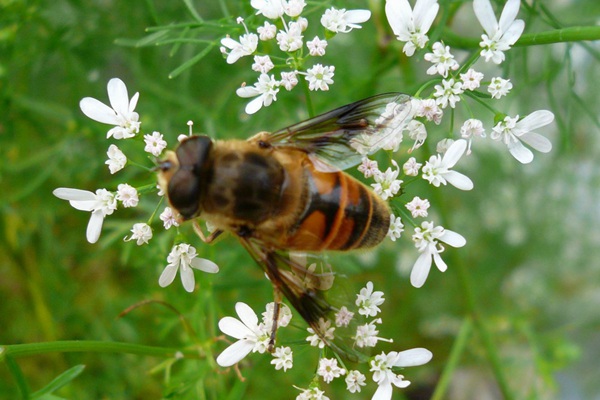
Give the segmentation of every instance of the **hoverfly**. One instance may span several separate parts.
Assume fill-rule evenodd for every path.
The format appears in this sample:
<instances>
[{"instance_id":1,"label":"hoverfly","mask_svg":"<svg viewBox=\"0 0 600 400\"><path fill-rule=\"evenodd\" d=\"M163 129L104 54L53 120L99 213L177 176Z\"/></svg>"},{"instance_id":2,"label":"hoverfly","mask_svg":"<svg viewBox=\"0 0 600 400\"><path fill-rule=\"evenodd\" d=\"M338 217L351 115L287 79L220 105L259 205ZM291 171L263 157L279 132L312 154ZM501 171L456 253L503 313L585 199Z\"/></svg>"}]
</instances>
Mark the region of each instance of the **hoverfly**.
<instances>
[{"instance_id":1,"label":"hoverfly","mask_svg":"<svg viewBox=\"0 0 600 400\"><path fill-rule=\"evenodd\" d=\"M386 237L390 221L390 207L367 186L342 171L361 162L362 157L381 148L400 134L412 117L410 97L399 93L389 93L375 96L347 105L272 133L261 132L246 140L230 140L214 141L206 136L191 136L181 141L175 152L169 151L158 166L158 181L172 208L178 212L181 221L194 220L194 228L203 241L209 243L226 231L234 234L272 282L276 295L270 347L274 344L279 305L283 294L314 331L320 334L318 320L333 310L322 294L330 277L314 273L290 256L290 252L344 251L374 247ZM217 227L208 237L204 235L198 224L198 218Z\"/></svg>"}]
</instances>

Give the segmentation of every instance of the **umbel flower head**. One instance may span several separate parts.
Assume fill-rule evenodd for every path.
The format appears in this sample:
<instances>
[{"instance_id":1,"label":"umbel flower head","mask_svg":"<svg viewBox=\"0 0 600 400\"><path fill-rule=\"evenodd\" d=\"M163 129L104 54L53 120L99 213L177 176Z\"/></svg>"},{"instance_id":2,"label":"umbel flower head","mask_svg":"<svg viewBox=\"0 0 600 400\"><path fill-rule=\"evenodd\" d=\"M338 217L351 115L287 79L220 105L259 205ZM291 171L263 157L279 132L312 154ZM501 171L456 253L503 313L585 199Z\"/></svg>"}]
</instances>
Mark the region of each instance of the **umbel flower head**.
<instances>
[{"instance_id":1,"label":"umbel flower head","mask_svg":"<svg viewBox=\"0 0 600 400\"><path fill-rule=\"evenodd\" d=\"M192 246L184 242L173 247L167 258L168 264L162 273L159 279L159 285L164 288L172 283L178 270L179 271L182 283L186 292L191 292L194 290L195 280L192 268L211 273L217 273L219 269L215 263L209 260L197 257L196 249Z\"/></svg>"},{"instance_id":2,"label":"umbel flower head","mask_svg":"<svg viewBox=\"0 0 600 400\"><path fill-rule=\"evenodd\" d=\"M486 62L490 60L496 64L503 62L505 58L504 52L510 49L512 45L516 42L523 32L525 25L524 21L515 19L519 10L520 4L520 0L508 0L503 10L499 22L496 18L490 0L474 0L473 5L476 16L486 33L482 35L482 41L479 45L484 49L480 52Z\"/></svg>"}]
</instances>

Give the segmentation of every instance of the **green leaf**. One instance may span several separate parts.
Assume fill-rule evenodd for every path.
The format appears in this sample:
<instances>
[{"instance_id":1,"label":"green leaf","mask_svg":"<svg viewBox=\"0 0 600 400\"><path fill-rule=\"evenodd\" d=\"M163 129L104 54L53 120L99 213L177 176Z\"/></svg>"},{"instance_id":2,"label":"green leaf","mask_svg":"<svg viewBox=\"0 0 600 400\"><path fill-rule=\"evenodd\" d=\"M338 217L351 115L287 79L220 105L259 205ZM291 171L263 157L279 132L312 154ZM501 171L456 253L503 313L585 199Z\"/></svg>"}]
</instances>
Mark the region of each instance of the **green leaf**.
<instances>
[{"instance_id":1,"label":"green leaf","mask_svg":"<svg viewBox=\"0 0 600 400\"><path fill-rule=\"evenodd\" d=\"M198 62L207 55L215 45L214 43L208 46L195 56L190 59L178 67L169 74L169 78L172 79L176 77L189 68Z\"/></svg>"},{"instance_id":2,"label":"green leaf","mask_svg":"<svg viewBox=\"0 0 600 400\"><path fill-rule=\"evenodd\" d=\"M83 372L85 365L76 365L61 374L44 387L31 395L30 399L39 399L47 395L51 394L64 386L68 384Z\"/></svg>"}]
</instances>

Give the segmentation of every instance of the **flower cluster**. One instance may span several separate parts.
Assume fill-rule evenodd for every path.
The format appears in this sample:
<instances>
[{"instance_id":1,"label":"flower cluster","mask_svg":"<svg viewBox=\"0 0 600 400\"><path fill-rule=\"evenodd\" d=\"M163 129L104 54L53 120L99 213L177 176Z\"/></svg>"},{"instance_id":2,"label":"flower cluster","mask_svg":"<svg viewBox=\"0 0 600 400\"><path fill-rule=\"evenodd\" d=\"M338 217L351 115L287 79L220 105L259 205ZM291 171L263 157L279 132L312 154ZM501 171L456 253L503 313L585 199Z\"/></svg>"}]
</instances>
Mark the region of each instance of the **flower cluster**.
<instances>
[{"instance_id":1,"label":"flower cluster","mask_svg":"<svg viewBox=\"0 0 600 400\"><path fill-rule=\"evenodd\" d=\"M378 337L379 332L378 327L383 321L379 316L380 307L384 302L384 292L374 290L373 282L368 282L356 296L356 313L344 306L338 310L333 321L322 318L319 322L318 332L309 327L306 341L312 346L323 349L326 341L333 341L346 335L346 331L352 331L353 347L359 349L376 347L378 341L392 342L392 340ZM224 316L219 322L219 327L223 333L238 340L223 351L217 358L217 362L220 366L229 367L239 362L250 353L265 353L268 349L273 318L274 303L268 303L261 323L256 313L246 303L238 302L235 307L239 319ZM422 347L399 352L383 352L369 359L366 365L372 373L372 380L378 385L372 399L386 400L392 398L392 387L406 388L410 383L397 373L399 368L422 365L430 361L433 353ZM316 368L316 375L309 388L302 389L296 399L326 399L325 392L321 389L319 381L328 384L337 379L344 377L347 390L351 393L361 392L368 382L365 374L357 369L349 369L344 364L340 364L341 359L326 357L323 352ZM271 362L276 370L293 368L293 350L287 346L274 348ZM286 327L290 323L291 311L282 303L278 319L278 327ZM374 318L369 321L357 321L361 318ZM345 333L338 333L339 329Z\"/></svg>"},{"instance_id":2,"label":"flower cluster","mask_svg":"<svg viewBox=\"0 0 600 400\"><path fill-rule=\"evenodd\" d=\"M311 58L322 58L326 53L329 39L338 33L347 33L354 29L361 29L361 24L369 20L371 13L367 10L352 10L329 8L321 15L320 22L323 31L311 39L306 37L309 21L302 14L306 5L305 0L252 0L251 5L256 11L256 15L260 15L267 20L251 31L242 17L238 17L236 21L244 27L244 33L236 40L228 36L221 40L221 51L229 65L235 63L243 57L253 56L252 70L259 73L256 83L251 86L243 84L235 93L242 98L253 98L245 107L246 113L253 114L277 100L277 96L281 88L290 91L303 79L311 91L327 91L334 82L335 66L316 62L309 64ZM281 53L268 55L268 51L276 47ZM276 64L273 60L285 60L285 63ZM271 72L280 70L278 78Z\"/></svg>"}]
</instances>

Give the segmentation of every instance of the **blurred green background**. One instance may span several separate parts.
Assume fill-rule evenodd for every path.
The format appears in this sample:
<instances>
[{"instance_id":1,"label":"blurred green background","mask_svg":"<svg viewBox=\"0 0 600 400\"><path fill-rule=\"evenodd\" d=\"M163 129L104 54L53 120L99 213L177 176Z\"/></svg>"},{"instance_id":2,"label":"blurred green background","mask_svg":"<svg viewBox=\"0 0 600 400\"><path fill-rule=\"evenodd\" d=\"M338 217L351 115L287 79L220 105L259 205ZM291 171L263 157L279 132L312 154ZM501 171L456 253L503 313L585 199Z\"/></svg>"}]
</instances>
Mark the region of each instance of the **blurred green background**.
<instances>
[{"instance_id":1,"label":"blurred green background","mask_svg":"<svg viewBox=\"0 0 600 400\"><path fill-rule=\"evenodd\" d=\"M232 237L210 247L195 243L202 257L213 259L222 269L216 276L196 274L200 287L192 294L185 293L178 282L163 290L157 284L173 238L165 236L142 248L121 241L133 223L145 220L156 203L144 203L136 210L119 210L107 220L99 244L89 245L84 238L89 213L79 212L50 194L55 187L112 188L125 181L133 184L147 182L149 176L129 168L113 177L105 166L107 127L89 120L79 111L78 101L87 95L106 101L106 82L113 77L124 79L131 93L140 92L138 107L144 131L160 130L171 145L193 119L194 130L219 138L244 138L258 131L281 128L307 116L300 91L280 94L278 102L250 117L242 112L247 101L234 95L241 82L255 80L249 58L228 66L215 46L201 61L180 73L178 68L207 47L202 43L155 46L153 42L181 37L214 40L237 30L176 25L193 21L192 8L208 21L253 14L247 2L74 0L0 1L0 345L74 339L119 341L168 347L184 347L199 343L217 355L225 344L211 345L219 318L233 314L234 302L242 300L259 312L273 298L270 285ZM481 318L492 337L509 385L517 398L600 399L597 375L600 365L600 200L599 50L596 42L584 46L560 44L512 50L500 73L516 85L510 96L496 105L512 115L548 108L556 114L556 124L543 130L555 146L549 155L536 154L533 164L520 166L501 145L474 142L474 154L458 165L476 183L473 192L461 193L446 186L432 195L423 184L418 195L431 198L435 217L444 215L449 228L464 235L469 243L462 250L447 249L448 272L433 270L423 289L411 288L407 275L417 255L409 239L384 243L376 253L333 256L333 265L348 276L349 291L355 292L369 280L386 293L381 336L394 338L394 344L382 346L386 351L425 346L435 357L427 366L406 370L405 377L414 383L405 391L395 390L394 398L428 398L437 384L459 330L470 312L458 265L467 271ZM300 350L291 372L274 371L268 356L253 355L240 369L246 380L242 383L232 371L225 375L202 360L177 362L167 375L159 358L125 354L66 353L20 358L16 360L33 392L71 366L85 364L86 370L58 395L75 399L201 398L293 398L299 392L291 386L308 387L316 364L316 353ZM325 62L336 65L335 83L329 91L312 95L317 113L384 91L414 92L425 80L425 61L400 57L400 47L384 41L388 29L381 0L339 2L338 7L373 9L374 15L363 29L332 40ZM476 333L469 336L446 398L455 399L501 398L483 343ZM597 1L543 1L543 5L561 26L596 24L600 9ZM475 38L480 30L473 26L471 3L452 2L459 10L451 30ZM550 30L549 17L539 15L542 1L521 10L528 32ZM5 364L0 364L0 399L18 398L17 386ZM119 314L131 306L150 299L167 303L180 314L156 302L143 305L119 319ZM346 397L341 379L327 392L332 399ZM357 398L371 398L375 385L370 383ZM174 24L160 37L149 28ZM188 320L195 333L184 330L178 315ZM491 115L481 114L489 133Z\"/></svg>"}]
</instances>

